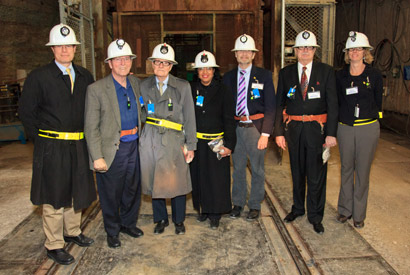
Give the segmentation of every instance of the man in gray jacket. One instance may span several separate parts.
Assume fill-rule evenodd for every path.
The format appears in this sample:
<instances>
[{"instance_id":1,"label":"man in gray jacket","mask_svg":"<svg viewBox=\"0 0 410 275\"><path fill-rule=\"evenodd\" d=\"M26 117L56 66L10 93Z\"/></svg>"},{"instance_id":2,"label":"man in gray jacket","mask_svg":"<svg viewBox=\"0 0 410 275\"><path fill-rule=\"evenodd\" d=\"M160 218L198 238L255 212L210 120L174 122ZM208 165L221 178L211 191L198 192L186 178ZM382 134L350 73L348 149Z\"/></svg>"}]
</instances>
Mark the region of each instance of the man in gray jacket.
<instances>
[{"instance_id":1,"label":"man in gray jacket","mask_svg":"<svg viewBox=\"0 0 410 275\"><path fill-rule=\"evenodd\" d=\"M141 107L139 101L140 94L139 79L129 75L133 60L136 56L132 52L130 46L122 39L117 39L108 46L108 56L106 60L112 71L110 75L89 86L87 90L85 114L85 134L90 155L90 168L96 172L97 182L105 229L107 233L107 240L108 246L113 248L121 246L119 235L120 231L136 238L142 236L143 232L136 226L141 199L140 168L138 147Z\"/></svg>"},{"instance_id":2,"label":"man in gray jacket","mask_svg":"<svg viewBox=\"0 0 410 275\"><path fill-rule=\"evenodd\" d=\"M184 222L185 218L186 194L192 191L190 174L188 164L193 158L197 143L195 113L190 86L187 81L177 78L169 74L173 65L178 63L174 60L174 51L171 46L164 43L156 46L150 58L155 75L144 80L141 84L141 93L144 103L143 112L145 125L141 135L140 144L142 177L141 177L143 193L152 196L153 213L156 226L153 234L160 234L164 232L164 228L169 225L165 199L171 197L172 213L172 220L175 225L175 234L185 234Z\"/></svg>"}]
</instances>

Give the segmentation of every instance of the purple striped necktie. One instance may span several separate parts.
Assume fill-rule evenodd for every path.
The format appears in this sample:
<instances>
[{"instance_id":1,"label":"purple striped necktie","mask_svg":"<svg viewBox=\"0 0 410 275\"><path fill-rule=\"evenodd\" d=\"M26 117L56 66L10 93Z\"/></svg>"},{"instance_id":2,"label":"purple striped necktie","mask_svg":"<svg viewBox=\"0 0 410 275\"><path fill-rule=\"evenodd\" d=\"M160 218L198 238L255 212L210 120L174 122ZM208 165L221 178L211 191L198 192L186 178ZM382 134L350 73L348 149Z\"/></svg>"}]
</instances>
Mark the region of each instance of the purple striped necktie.
<instances>
[{"instance_id":1,"label":"purple striped necktie","mask_svg":"<svg viewBox=\"0 0 410 275\"><path fill-rule=\"evenodd\" d=\"M246 101L246 90L245 75L246 71L245 70L241 70L240 72L240 76L239 80L238 87L237 104L236 109L237 116L241 116L245 115Z\"/></svg>"}]
</instances>

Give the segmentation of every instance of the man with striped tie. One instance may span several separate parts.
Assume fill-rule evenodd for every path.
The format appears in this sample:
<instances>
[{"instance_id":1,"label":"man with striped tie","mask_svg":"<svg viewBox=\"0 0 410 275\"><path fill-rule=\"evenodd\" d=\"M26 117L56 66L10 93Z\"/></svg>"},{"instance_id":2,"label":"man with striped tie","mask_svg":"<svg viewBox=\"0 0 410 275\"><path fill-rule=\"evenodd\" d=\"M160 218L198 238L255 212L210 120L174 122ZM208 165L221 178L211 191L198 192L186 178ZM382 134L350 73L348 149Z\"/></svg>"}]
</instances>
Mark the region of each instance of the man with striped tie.
<instances>
[{"instance_id":1,"label":"man with striped tie","mask_svg":"<svg viewBox=\"0 0 410 275\"><path fill-rule=\"evenodd\" d=\"M288 142L293 184L293 204L291 212L283 220L288 223L305 214L305 203L306 183L307 181L307 207L308 219L316 233L321 234L325 231L322 222L325 206L327 163L322 158L323 148L336 146L336 136L338 116L338 106L336 88L336 81L334 70L329 65L318 62L313 62L314 55L318 46L315 35L309 31L302 31L297 35L294 47L298 62L284 68L280 71L277 91L277 109L275 127L276 142L279 147L286 151L286 141Z\"/></svg>"},{"instance_id":2,"label":"man with striped tie","mask_svg":"<svg viewBox=\"0 0 410 275\"><path fill-rule=\"evenodd\" d=\"M252 172L251 189L247 205L249 209L247 220L252 221L258 218L261 207L261 203L264 197L264 183L265 179L264 166L264 158L269 137L272 133L275 116L275 94L271 72L267 70L251 65L257 51L253 38L249 35L243 34L236 39L234 51L239 67L226 73L223 78L224 83L230 88L236 100L236 112L235 119L237 123L236 131L237 141L234 152L232 156L234 169L233 174L232 201L234 206L229 216L234 219L240 217L242 211L246 203L247 192L246 173L246 168L249 157Z\"/></svg>"}]
</instances>

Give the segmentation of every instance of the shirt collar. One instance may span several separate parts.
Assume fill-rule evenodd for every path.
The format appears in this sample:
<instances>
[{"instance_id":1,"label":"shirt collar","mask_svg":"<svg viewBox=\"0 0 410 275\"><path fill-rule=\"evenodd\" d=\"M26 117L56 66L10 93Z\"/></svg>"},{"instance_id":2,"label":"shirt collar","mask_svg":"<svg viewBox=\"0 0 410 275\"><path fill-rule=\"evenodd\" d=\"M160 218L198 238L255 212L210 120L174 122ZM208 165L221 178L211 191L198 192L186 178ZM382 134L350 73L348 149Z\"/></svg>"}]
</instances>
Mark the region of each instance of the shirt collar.
<instances>
[{"instance_id":1,"label":"shirt collar","mask_svg":"<svg viewBox=\"0 0 410 275\"><path fill-rule=\"evenodd\" d=\"M298 68L299 72L302 72L303 71L303 67L304 67L308 68L306 70L310 72L311 72L312 68L313 61L312 61L306 65L302 65L299 61L298 64Z\"/></svg>"},{"instance_id":2,"label":"shirt collar","mask_svg":"<svg viewBox=\"0 0 410 275\"><path fill-rule=\"evenodd\" d=\"M123 87L120 83L116 81L114 77L112 75L112 78L114 82L115 89L118 91L121 88L128 89L130 87L130 83L128 77L126 79L126 87Z\"/></svg>"},{"instance_id":3,"label":"shirt collar","mask_svg":"<svg viewBox=\"0 0 410 275\"><path fill-rule=\"evenodd\" d=\"M67 67L66 67L62 65L55 60L54 59L55 63L62 72L64 74L68 74L66 70ZM69 69L70 67L70 72L74 71L73 70L73 67L71 62L69 66L68 67Z\"/></svg>"},{"instance_id":4,"label":"shirt collar","mask_svg":"<svg viewBox=\"0 0 410 275\"><path fill-rule=\"evenodd\" d=\"M244 74L249 74L252 68L252 63L250 66L245 69L243 69L238 66L238 73L240 73L240 71L245 70L246 73Z\"/></svg>"},{"instance_id":5,"label":"shirt collar","mask_svg":"<svg viewBox=\"0 0 410 275\"><path fill-rule=\"evenodd\" d=\"M162 81L164 85L168 85L167 84L169 80L169 74L166 79L163 81ZM158 84L160 82L156 76L155 75L156 84Z\"/></svg>"}]
</instances>

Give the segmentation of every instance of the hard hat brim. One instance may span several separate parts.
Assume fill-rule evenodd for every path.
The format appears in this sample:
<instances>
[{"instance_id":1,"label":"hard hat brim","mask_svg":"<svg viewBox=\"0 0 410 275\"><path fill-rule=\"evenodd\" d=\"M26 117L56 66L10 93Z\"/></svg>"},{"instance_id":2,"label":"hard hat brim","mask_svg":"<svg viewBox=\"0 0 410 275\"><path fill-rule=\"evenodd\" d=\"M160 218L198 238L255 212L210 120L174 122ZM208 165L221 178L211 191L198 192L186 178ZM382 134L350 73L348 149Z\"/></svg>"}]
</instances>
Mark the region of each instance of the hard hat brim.
<instances>
[{"instance_id":1,"label":"hard hat brim","mask_svg":"<svg viewBox=\"0 0 410 275\"><path fill-rule=\"evenodd\" d=\"M177 65L179 63L174 60L167 59L163 58L159 58L153 57L152 56L148 58L148 60L153 61L157 59L160 59L165 60L172 63L173 65Z\"/></svg>"},{"instance_id":2,"label":"hard hat brim","mask_svg":"<svg viewBox=\"0 0 410 275\"><path fill-rule=\"evenodd\" d=\"M110 57L105 59L104 62L107 63L108 63L108 61L114 58L119 57L125 56L129 56L132 58L130 59L135 59L136 57L136 55L134 54L130 55L126 54L128 55L119 55Z\"/></svg>"},{"instance_id":3,"label":"hard hat brim","mask_svg":"<svg viewBox=\"0 0 410 275\"><path fill-rule=\"evenodd\" d=\"M213 65L215 66L195 66L191 67L194 69L203 68L218 68L221 66L217 65Z\"/></svg>"},{"instance_id":4,"label":"hard hat brim","mask_svg":"<svg viewBox=\"0 0 410 275\"><path fill-rule=\"evenodd\" d=\"M231 50L232 52L239 51L248 51L259 52L259 50L257 49L243 50L245 49L237 49L235 48Z\"/></svg>"},{"instance_id":5,"label":"hard hat brim","mask_svg":"<svg viewBox=\"0 0 410 275\"><path fill-rule=\"evenodd\" d=\"M74 42L68 43L53 43L49 42L46 44L44 45L47 46L56 46L71 45L81 45L81 43L77 41L76 42L72 43Z\"/></svg>"},{"instance_id":6,"label":"hard hat brim","mask_svg":"<svg viewBox=\"0 0 410 275\"><path fill-rule=\"evenodd\" d=\"M370 47L368 46L362 46L363 49L367 49L370 50L370 51L374 49L371 45ZM358 46L356 46L354 47L345 48L344 47L343 52L347 52L348 49L354 48L358 48Z\"/></svg>"},{"instance_id":7,"label":"hard hat brim","mask_svg":"<svg viewBox=\"0 0 410 275\"><path fill-rule=\"evenodd\" d=\"M299 46L295 45L293 46L292 47L292 48L307 47L311 47L320 48L320 46L318 45L302 45L304 46L297 45Z\"/></svg>"}]
</instances>

